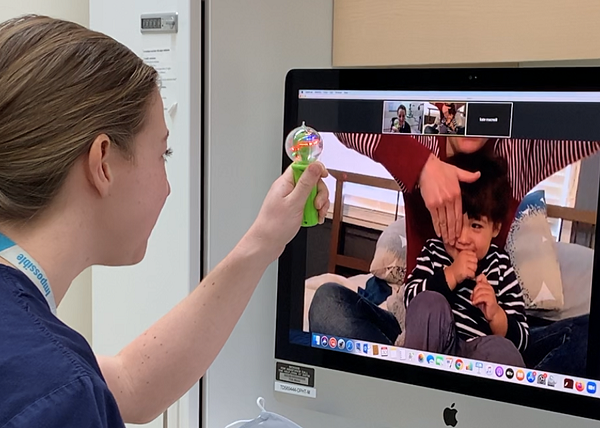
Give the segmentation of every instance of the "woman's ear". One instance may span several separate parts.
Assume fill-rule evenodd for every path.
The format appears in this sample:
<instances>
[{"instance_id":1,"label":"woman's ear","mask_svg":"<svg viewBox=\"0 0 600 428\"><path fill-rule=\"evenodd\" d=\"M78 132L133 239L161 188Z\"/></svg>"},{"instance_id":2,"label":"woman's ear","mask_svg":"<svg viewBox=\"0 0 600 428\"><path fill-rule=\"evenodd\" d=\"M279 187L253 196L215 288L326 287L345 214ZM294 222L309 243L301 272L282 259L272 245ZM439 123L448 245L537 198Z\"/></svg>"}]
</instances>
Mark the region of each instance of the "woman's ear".
<instances>
[{"instance_id":1,"label":"woman's ear","mask_svg":"<svg viewBox=\"0 0 600 428\"><path fill-rule=\"evenodd\" d=\"M108 161L111 156L112 148L110 139L107 135L103 134L97 137L92 144L88 153L87 164L87 173L90 183L96 190L101 197L107 196L110 185L113 180L112 172Z\"/></svg>"}]
</instances>

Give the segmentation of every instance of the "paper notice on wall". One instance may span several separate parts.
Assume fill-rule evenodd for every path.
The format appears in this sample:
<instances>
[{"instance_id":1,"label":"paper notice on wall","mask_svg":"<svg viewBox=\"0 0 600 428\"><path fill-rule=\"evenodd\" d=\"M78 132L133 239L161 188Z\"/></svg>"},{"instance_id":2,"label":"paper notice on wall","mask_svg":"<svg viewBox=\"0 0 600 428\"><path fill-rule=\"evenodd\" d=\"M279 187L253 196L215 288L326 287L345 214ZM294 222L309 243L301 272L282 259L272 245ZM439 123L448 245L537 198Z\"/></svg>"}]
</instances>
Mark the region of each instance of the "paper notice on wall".
<instances>
[{"instance_id":1,"label":"paper notice on wall","mask_svg":"<svg viewBox=\"0 0 600 428\"><path fill-rule=\"evenodd\" d=\"M160 91L163 102L165 113L171 114L174 113L177 104L176 93L177 74L176 75L174 54L172 48L166 47L164 48L148 48L143 50L143 59L145 63L155 68L159 74L160 86Z\"/></svg>"}]
</instances>

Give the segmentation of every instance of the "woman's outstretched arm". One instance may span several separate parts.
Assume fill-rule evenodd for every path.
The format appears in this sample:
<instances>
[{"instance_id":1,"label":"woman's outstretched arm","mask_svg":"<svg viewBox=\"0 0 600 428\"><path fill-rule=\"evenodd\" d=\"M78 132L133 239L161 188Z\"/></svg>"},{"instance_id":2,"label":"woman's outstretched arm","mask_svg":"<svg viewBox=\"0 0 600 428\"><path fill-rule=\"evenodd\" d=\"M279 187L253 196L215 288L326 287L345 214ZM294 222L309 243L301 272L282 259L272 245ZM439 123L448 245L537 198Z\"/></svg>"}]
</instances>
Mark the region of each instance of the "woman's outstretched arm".
<instances>
[{"instance_id":1,"label":"woman's outstretched arm","mask_svg":"<svg viewBox=\"0 0 600 428\"><path fill-rule=\"evenodd\" d=\"M327 189L320 178L326 176L326 171L321 164L315 164L305 171L295 188L290 169L274 183L267 196L255 223L227 257L210 272L190 295L114 357L99 357L100 367L110 389L117 400L123 419L129 423L144 423L154 419L192 387L205 373L225 343L246 307L255 288L267 267L281 254L287 244L298 232L302 219L304 206L312 187L318 183L319 189L315 204L319 211L321 222L327 212L329 201Z\"/></svg>"}]
</instances>

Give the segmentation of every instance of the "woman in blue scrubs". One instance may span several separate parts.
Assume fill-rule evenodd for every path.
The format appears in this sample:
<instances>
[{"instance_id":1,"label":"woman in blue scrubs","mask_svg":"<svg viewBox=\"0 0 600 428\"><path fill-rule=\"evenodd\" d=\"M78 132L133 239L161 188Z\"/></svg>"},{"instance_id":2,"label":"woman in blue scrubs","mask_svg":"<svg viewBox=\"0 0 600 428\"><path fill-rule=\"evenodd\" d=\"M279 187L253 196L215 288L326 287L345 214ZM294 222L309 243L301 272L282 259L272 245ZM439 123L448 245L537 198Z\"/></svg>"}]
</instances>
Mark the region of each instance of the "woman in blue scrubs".
<instances>
[{"instance_id":1,"label":"woman in blue scrubs","mask_svg":"<svg viewBox=\"0 0 600 428\"><path fill-rule=\"evenodd\" d=\"M0 23L0 239L0 427L52 427L69 428L124 427L124 422L141 423L153 420L201 378L225 342L242 313L267 266L275 260L298 231L308 195L316 184L320 190L314 202L322 221L329 205L327 190L321 179L327 173L318 162L306 170L296 187L289 169L276 181L268 193L256 221L234 249L186 299L114 357L95 357L86 340L59 320L54 313L74 278L90 265L124 266L139 263L145 255L148 239L170 191L164 163L170 152L156 72L125 46L108 37L75 24L45 17L29 16Z\"/></svg>"}]
</instances>

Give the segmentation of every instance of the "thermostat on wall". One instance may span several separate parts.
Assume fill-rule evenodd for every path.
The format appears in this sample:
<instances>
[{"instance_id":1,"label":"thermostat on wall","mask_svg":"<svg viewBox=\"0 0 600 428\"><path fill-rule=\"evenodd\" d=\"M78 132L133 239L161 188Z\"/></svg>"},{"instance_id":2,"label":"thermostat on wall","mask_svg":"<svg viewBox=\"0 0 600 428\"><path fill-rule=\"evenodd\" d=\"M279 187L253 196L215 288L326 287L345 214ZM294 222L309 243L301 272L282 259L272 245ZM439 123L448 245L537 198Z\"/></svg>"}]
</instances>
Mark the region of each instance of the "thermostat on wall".
<instances>
[{"instance_id":1,"label":"thermostat on wall","mask_svg":"<svg viewBox=\"0 0 600 428\"><path fill-rule=\"evenodd\" d=\"M177 33L178 29L178 17L177 13L166 13L164 14L145 14L141 15L141 33Z\"/></svg>"}]
</instances>

